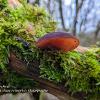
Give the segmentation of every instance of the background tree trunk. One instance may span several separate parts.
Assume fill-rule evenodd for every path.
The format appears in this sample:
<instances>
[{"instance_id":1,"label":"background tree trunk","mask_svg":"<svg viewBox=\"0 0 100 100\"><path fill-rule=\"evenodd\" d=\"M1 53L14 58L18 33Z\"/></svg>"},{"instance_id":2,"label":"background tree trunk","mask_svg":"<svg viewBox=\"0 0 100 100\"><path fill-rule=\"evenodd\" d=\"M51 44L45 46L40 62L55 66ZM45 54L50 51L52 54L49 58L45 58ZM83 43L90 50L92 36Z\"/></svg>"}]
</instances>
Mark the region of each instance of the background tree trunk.
<instances>
[{"instance_id":1,"label":"background tree trunk","mask_svg":"<svg viewBox=\"0 0 100 100\"><path fill-rule=\"evenodd\" d=\"M81 9L85 0L79 0L75 0L75 15L73 21L73 26L72 30L74 37L76 34L77 30L77 26L78 16ZM80 1L80 3L78 2Z\"/></svg>"},{"instance_id":2,"label":"background tree trunk","mask_svg":"<svg viewBox=\"0 0 100 100\"><path fill-rule=\"evenodd\" d=\"M61 21L61 23L63 30L67 31L65 30L67 30L65 26L65 24L63 12L63 5L62 7L63 1L62 0L58 0L59 2L59 10Z\"/></svg>"},{"instance_id":3,"label":"background tree trunk","mask_svg":"<svg viewBox=\"0 0 100 100\"><path fill-rule=\"evenodd\" d=\"M95 38L94 39L96 40L100 32L100 20L97 25L96 29L94 33L95 34Z\"/></svg>"}]
</instances>

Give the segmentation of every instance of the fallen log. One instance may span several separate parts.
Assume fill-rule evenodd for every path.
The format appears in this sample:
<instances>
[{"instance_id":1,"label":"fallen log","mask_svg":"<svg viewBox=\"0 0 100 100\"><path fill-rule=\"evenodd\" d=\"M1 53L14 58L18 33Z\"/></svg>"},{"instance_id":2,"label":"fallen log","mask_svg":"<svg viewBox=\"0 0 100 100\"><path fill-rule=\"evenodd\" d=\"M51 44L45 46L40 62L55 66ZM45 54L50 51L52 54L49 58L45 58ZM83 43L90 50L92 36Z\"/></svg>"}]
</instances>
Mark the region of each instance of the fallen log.
<instances>
[{"instance_id":1,"label":"fallen log","mask_svg":"<svg viewBox=\"0 0 100 100\"><path fill-rule=\"evenodd\" d=\"M16 54L15 54L11 52L10 54L9 63L10 69L15 71L20 74L24 76L32 79L38 82L39 86L39 88L48 90L48 92L56 96L61 100L79 100L75 98L71 96L69 96L71 95L67 93L67 89L64 87L60 85L56 84L55 84L52 82L42 78L41 79L38 73L40 71L38 70L37 74L35 70L36 70L36 69L34 66L32 70L36 73L33 73L29 70L27 65L21 60L16 57Z\"/></svg>"},{"instance_id":2,"label":"fallen log","mask_svg":"<svg viewBox=\"0 0 100 100\"><path fill-rule=\"evenodd\" d=\"M61 100L82 100L86 94L82 93L77 93L72 96L71 97L71 93L70 95L67 90L68 90L68 89L60 84L56 84L51 81L44 79L40 77L39 68L39 62L37 61L33 61L31 65L30 63L28 67L26 63L25 65L25 62L17 58L15 53L13 52L11 52L10 55L9 59L9 63L10 69L15 71L19 74L29 78L33 80L37 81L40 89L44 89L48 90L48 92L56 96ZM79 46L74 50L82 53L83 53L89 50L90 49L85 47Z\"/></svg>"}]
</instances>

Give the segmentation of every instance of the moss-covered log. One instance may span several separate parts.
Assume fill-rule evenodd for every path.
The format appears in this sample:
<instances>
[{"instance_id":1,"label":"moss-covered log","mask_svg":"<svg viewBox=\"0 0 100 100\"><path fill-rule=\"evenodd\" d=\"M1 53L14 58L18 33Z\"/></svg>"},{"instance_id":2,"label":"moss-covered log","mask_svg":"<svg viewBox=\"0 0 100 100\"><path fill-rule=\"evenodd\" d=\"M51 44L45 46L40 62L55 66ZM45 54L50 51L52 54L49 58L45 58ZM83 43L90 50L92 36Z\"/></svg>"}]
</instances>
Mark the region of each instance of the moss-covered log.
<instances>
[{"instance_id":1,"label":"moss-covered log","mask_svg":"<svg viewBox=\"0 0 100 100\"><path fill-rule=\"evenodd\" d=\"M11 52L10 54L9 61L10 59L9 66L11 70L14 70L18 73L25 76L26 77L30 78L38 82L39 88L45 89L50 93L56 96L61 100L67 100L65 99L71 100L78 100L79 98L78 96L77 99L75 98L77 97L73 97L69 94L67 94L67 90L66 87L65 87L60 84L58 85L54 83L51 81L41 78L40 78L39 74L39 70L37 70L37 69L33 67L33 72L28 70L27 66L28 67L22 60L21 60L17 58L15 53ZM82 96L81 98L83 98Z\"/></svg>"}]
</instances>

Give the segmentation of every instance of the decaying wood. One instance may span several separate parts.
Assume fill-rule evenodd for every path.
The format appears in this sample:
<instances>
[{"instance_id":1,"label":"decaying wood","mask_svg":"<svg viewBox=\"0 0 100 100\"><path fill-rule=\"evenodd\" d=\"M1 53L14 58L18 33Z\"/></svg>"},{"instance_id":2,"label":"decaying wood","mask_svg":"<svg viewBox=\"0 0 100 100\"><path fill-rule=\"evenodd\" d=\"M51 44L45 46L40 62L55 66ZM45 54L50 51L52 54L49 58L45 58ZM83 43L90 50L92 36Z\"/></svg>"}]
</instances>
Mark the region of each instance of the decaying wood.
<instances>
[{"instance_id":1,"label":"decaying wood","mask_svg":"<svg viewBox=\"0 0 100 100\"><path fill-rule=\"evenodd\" d=\"M41 89L45 89L49 91L48 92L56 96L61 100L78 100L73 97L71 97L68 93L67 95L67 91L65 90L68 90L64 87L53 83L53 82L43 79L39 77L38 72L37 74L35 73L30 72L27 67L25 63L17 58L14 53L11 53L10 56L9 61L10 59L9 67L10 65L11 69L15 70L16 72L20 74L30 78L38 82L39 86ZM33 70L35 70L34 68Z\"/></svg>"},{"instance_id":2,"label":"decaying wood","mask_svg":"<svg viewBox=\"0 0 100 100\"><path fill-rule=\"evenodd\" d=\"M81 53L83 53L89 50L89 48L81 46L79 46L74 50Z\"/></svg>"}]
</instances>

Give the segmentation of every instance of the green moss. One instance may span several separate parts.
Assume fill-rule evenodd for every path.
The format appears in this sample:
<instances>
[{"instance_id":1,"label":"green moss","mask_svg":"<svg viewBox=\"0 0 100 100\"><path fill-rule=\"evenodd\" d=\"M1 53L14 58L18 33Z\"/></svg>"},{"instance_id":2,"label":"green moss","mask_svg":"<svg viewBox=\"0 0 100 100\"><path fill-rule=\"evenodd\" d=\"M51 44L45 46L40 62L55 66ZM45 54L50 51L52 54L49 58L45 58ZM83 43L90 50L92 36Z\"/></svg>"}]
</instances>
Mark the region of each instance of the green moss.
<instances>
[{"instance_id":1,"label":"green moss","mask_svg":"<svg viewBox=\"0 0 100 100\"><path fill-rule=\"evenodd\" d=\"M82 91L86 92L88 91L89 93L90 89L90 88L92 84L88 83L92 80L90 79L93 78L97 81L95 81L95 85L96 85L100 72L100 62L98 62L99 59L97 57L98 54L89 52L84 53L84 55L80 53L73 51L74 52L62 53L64 54L60 53L56 54L52 53L53 54L49 53L47 56L45 52L43 55L43 57L41 57L41 61L40 66L42 77L47 78L56 82L61 82L66 81L66 82L65 86L69 86L71 90L71 91L75 92Z\"/></svg>"},{"instance_id":2,"label":"green moss","mask_svg":"<svg viewBox=\"0 0 100 100\"><path fill-rule=\"evenodd\" d=\"M55 23L54 21L50 19L49 15L44 9L37 6L32 7L34 6L27 4L24 0L24 3L22 0L23 6L13 9L9 7L8 8L7 0L1 0L0 3L3 6L0 6L0 73L4 73L3 74L2 82L7 84L11 86L12 85L14 85L16 87L34 87L35 84L33 85L34 82L32 80L24 78L25 77L20 77L14 72L9 72L8 67L9 59L8 59L10 51L11 50L20 51L18 55L25 57L28 64L28 59L30 62L30 58L28 57L36 58L36 57L38 54L37 53L35 54L37 48L35 47L34 42L37 37L39 37L44 34L48 32L56 30L55 29ZM30 50L26 50L22 43L16 40L16 37L20 37L24 39L25 40L30 43L30 47L33 52L30 52ZM31 23L33 30L32 28L32 33L27 31L28 28ZM23 55L19 55L22 53L23 53ZM24 80L24 84L23 82Z\"/></svg>"}]
</instances>

